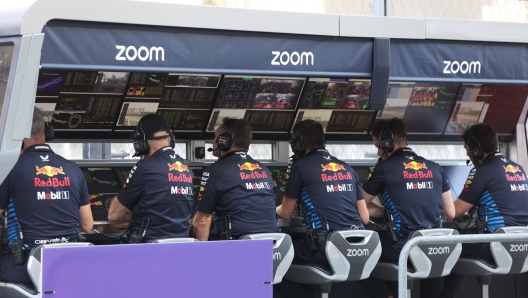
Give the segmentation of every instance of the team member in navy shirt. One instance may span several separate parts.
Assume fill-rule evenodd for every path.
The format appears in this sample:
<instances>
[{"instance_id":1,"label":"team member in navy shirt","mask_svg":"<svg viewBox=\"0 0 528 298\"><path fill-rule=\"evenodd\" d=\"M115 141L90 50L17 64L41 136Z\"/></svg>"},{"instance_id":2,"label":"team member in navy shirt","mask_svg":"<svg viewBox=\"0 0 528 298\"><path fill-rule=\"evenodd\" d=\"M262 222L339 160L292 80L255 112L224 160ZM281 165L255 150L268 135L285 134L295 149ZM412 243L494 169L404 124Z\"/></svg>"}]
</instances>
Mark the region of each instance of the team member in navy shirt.
<instances>
[{"instance_id":1,"label":"team member in navy shirt","mask_svg":"<svg viewBox=\"0 0 528 298\"><path fill-rule=\"evenodd\" d=\"M356 173L350 166L331 155L324 149L325 145L324 132L321 124L312 120L305 120L296 124L293 129L293 138L291 142L293 152L297 156L291 165L290 176L281 205L276 208L277 215L283 218L291 218L298 200L301 201L307 230L316 232L355 229L363 229L363 224L368 223L368 211L361 191L358 177ZM328 267L329 265L323 248L316 242L316 249L310 247L310 239L304 238L293 241L295 253L294 262L315 263Z\"/></svg>"},{"instance_id":2,"label":"team member in navy shirt","mask_svg":"<svg viewBox=\"0 0 528 298\"><path fill-rule=\"evenodd\" d=\"M212 142L213 146L213 155L220 159L205 169L203 174L198 201L197 211L193 223L197 238L201 241L208 241L212 216L212 212L216 213L213 238L219 240L237 239L243 235L255 233L270 233L277 232L277 222L275 214L276 198L274 191L274 184L270 172L265 166L251 158L247 153L252 138L251 125L244 119L233 119L225 118L215 133L215 137Z\"/></svg>"},{"instance_id":3,"label":"team member in navy shirt","mask_svg":"<svg viewBox=\"0 0 528 298\"><path fill-rule=\"evenodd\" d=\"M93 228L93 221L88 194L86 181L82 172L76 164L66 160L53 152L49 146L45 144L45 129L44 114L35 107L30 138L24 139L22 153L13 169L0 186L0 213L7 209L8 247L2 251L0 262L0 280L19 283L32 284L27 271L27 262L17 265L11 250L15 241L25 247L25 260L32 247L42 244L76 242L80 231L87 232Z\"/></svg>"},{"instance_id":4,"label":"team member in navy shirt","mask_svg":"<svg viewBox=\"0 0 528 298\"><path fill-rule=\"evenodd\" d=\"M471 127L463 134L464 146L470 159L475 166L470 172L463 190L455 202L456 217L461 216L475 206L478 207L478 221L485 227L482 231L473 230L469 233L491 233L499 228L507 226L528 226L528 185L526 173L520 165L503 156L498 150L498 142L496 133L493 128L485 124L478 124ZM493 265L495 262L491 252L489 243L463 243L461 258L468 258L477 257L485 260ZM461 287L463 280L463 276L452 273L446 280L443 297L454 297Z\"/></svg>"},{"instance_id":5,"label":"team member in navy shirt","mask_svg":"<svg viewBox=\"0 0 528 298\"><path fill-rule=\"evenodd\" d=\"M111 201L109 209L109 220L116 222L131 220L128 232L128 243L134 243L146 242L158 239L185 237L189 236L189 222L193 200L193 172L188 167L180 156L176 154L171 146L172 134L164 119L155 114L150 114L143 117L139 122L135 131L135 137L134 146L137 156L144 156L132 169L124 189Z\"/></svg>"},{"instance_id":6,"label":"team member in navy shirt","mask_svg":"<svg viewBox=\"0 0 528 298\"><path fill-rule=\"evenodd\" d=\"M453 219L455 212L448 180L442 168L437 164L417 155L413 150L407 147L407 134L405 125L401 119L393 118L394 119L380 121L373 126L372 135L375 146L379 148L378 154L383 158L387 155L387 159L379 163L374 169L367 181L363 185L363 192L366 202L370 203L375 195L379 196L383 204L384 208L380 208L372 204L368 205L370 215L374 217L382 217L386 208L393 219L398 239L395 243L385 237L381 237L382 251L380 261L391 262L397 262L402 248L411 232L421 229L442 227L441 212L449 220ZM397 292L397 282L388 282L393 292Z\"/></svg>"}]
</instances>

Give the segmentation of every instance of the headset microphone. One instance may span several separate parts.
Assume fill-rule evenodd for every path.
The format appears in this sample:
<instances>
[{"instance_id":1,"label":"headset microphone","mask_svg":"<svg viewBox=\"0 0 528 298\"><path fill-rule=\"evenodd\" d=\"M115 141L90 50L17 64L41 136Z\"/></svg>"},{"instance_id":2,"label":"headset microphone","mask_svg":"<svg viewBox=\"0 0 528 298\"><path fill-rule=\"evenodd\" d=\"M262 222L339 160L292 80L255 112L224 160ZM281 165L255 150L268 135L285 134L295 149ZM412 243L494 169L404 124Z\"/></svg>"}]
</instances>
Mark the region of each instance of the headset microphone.
<instances>
[{"instance_id":1,"label":"headset microphone","mask_svg":"<svg viewBox=\"0 0 528 298\"><path fill-rule=\"evenodd\" d=\"M471 163L471 160L466 160L466 164L468 167Z\"/></svg>"},{"instance_id":2,"label":"headset microphone","mask_svg":"<svg viewBox=\"0 0 528 298\"><path fill-rule=\"evenodd\" d=\"M207 151L210 152L216 151L220 149L217 148L217 149L208 148Z\"/></svg>"}]
</instances>

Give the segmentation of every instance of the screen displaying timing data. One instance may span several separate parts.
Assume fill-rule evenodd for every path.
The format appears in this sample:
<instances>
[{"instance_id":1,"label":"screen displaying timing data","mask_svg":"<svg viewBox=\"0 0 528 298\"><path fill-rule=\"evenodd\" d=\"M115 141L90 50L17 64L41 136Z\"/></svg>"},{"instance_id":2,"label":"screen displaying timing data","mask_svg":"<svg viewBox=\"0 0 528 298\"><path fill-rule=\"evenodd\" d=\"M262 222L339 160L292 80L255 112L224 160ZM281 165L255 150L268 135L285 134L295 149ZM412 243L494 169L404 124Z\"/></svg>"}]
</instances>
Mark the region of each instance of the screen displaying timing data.
<instances>
[{"instance_id":1,"label":"screen displaying timing data","mask_svg":"<svg viewBox=\"0 0 528 298\"><path fill-rule=\"evenodd\" d=\"M289 179L289 175L287 172L287 166L269 166L268 169L269 169L273 179L276 197L276 204L277 206L281 204L282 204L283 197L285 192L287 181Z\"/></svg>"},{"instance_id":2,"label":"screen displaying timing data","mask_svg":"<svg viewBox=\"0 0 528 298\"><path fill-rule=\"evenodd\" d=\"M422 83L390 82L386 106L384 110L380 113L379 118L386 119L394 117L401 117L406 124L408 133L413 133L442 134L447 124L461 84L455 83Z\"/></svg>"},{"instance_id":3,"label":"screen displaying timing data","mask_svg":"<svg viewBox=\"0 0 528 298\"><path fill-rule=\"evenodd\" d=\"M111 131L114 125L115 120L129 76L129 72L65 71L54 71L40 70L37 87L36 107L41 109L52 123L57 131L67 131L71 130L82 131Z\"/></svg>"},{"instance_id":4,"label":"screen displaying timing data","mask_svg":"<svg viewBox=\"0 0 528 298\"><path fill-rule=\"evenodd\" d=\"M513 133L521 115L528 93L528 86L524 85L474 84L463 84L458 95L455 107L445 131L446 134L461 134L470 126L477 123L484 123L493 127L498 134L509 135Z\"/></svg>"},{"instance_id":5,"label":"screen displaying timing data","mask_svg":"<svg viewBox=\"0 0 528 298\"><path fill-rule=\"evenodd\" d=\"M290 78L268 77L240 76L225 76L218 92L214 107L225 109L273 109L294 110L296 106L306 78Z\"/></svg>"},{"instance_id":6,"label":"screen displaying timing data","mask_svg":"<svg viewBox=\"0 0 528 298\"><path fill-rule=\"evenodd\" d=\"M198 132L203 132L210 115L210 111L220 80L220 75L182 74L171 73L167 74L151 73L132 73L125 97L119 109L114 131L133 131L142 117L148 114L157 114L164 118L171 129L175 131Z\"/></svg>"},{"instance_id":7,"label":"screen displaying timing data","mask_svg":"<svg viewBox=\"0 0 528 298\"><path fill-rule=\"evenodd\" d=\"M253 132L271 133L276 132L288 132L292 127L295 116L295 111L258 110L254 109L249 110L235 109L214 109L206 129L207 132L214 132L221 125L224 118L245 119L251 124Z\"/></svg>"},{"instance_id":8,"label":"screen displaying timing data","mask_svg":"<svg viewBox=\"0 0 528 298\"><path fill-rule=\"evenodd\" d=\"M159 108L170 108L211 109L217 89L220 81L220 75L199 75L177 74L170 73L169 75L160 101Z\"/></svg>"},{"instance_id":9,"label":"screen displaying timing data","mask_svg":"<svg viewBox=\"0 0 528 298\"><path fill-rule=\"evenodd\" d=\"M365 79L321 78L310 78L307 83L299 105L299 109L368 109L371 89L371 79Z\"/></svg>"},{"instance_id":10,"label":"screen displaying timing data","mask_svg":"<svg viewBox=\"0 0 528 298\"><path fill-rule=\"evenodd\" d=\"M461 166L442 166L447 177L449 181L451 189L452 199L455 200L459 197L464 187L469 174L473 166L459 165Z\"/></svg>"},{"instance_id":11,"label":"screen displaying timing data","mask_svg":"<svg viewBox=\"0 0 528 298\"><path fill-rule=\"evenodd\" d=\"M295 123L309 119L316 121L322 124L325 133L339 133L362 134L368 133L374 120L376 115L376 111L364 110L338 110L322 109L318 110L308 109L299 109L296 118Z\"/></svg>"},{"instance_id":12,"label":"screen displaying timing data","mask_svg":"<svg viewBox=\"0 0 528 298\"><path fill-rule=\"evenodd\" d=\"M121 188L118 184L114 171L110 168L81 168L82 171L87 182L91 208L94 221L108 221L107 201L116 196Z\"/></svg>"}]
</instances>

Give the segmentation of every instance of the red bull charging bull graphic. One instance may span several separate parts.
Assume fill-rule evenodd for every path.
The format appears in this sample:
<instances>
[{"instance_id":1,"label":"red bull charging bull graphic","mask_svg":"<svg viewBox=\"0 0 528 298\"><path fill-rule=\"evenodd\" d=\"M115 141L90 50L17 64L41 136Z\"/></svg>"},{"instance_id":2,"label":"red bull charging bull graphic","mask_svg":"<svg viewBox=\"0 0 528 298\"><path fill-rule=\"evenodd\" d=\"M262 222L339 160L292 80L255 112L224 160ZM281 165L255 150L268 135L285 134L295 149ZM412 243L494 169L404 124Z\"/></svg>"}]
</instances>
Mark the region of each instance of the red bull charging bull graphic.
<instances>
[{"instance_id":1,"label":"red bull charging bull graphic","mask_svg":"<svg viewBox=\"0 0 528 298\"><path fill-rule=\"evenodd\" d=\"M62 167L58 168L50 166L48 166L40 167L36 166L36 175L45 175L49 177L52 177L61 174L61 175L65 175L65 174Z\"/></svg>"},{"instance_id":2,"label":"red bull charging bull graphic","mask_svg":"<svg viewBox=\"0 0 528 298\"><path fill-rule=\"evenodd\" d=\"M263 169L259 166L260 165L256 163L254 164L249 162L244 162L246 163L242 164L243 165L237 164L237 165L241 171L245 170L252 171L259 169Z\"/></svg>"},{"instance_id":3,"label":"red bull charging bull graphic","mask_svg":"<svg viewBox=\"0 0 528 298\"><path fill-rule=\"evenodd\" d=\"M176 162L172 164L168 163L169 171L177 171L181 173L185 171L185 172L189 172L188 166L183 164L179 161L176 161Z\"/></svg>"},{"instance_id":4,"label":"red bull charging bull graphic","mask_svg":"<svg viewBox=\"0 0 528 298\"><path fill-rule=\"evenodd\" d=\"M427 167L425 163L421 163L414 161L412 161L408 163L403 163L404 167L404 169L411 169L416 171L424 169L427 169Z\"/></svg>"},{"instance_id":5,"label":"red bull charging bull graphic","mask_svg":"<svg viewBox=\"0 0 528 298\"><path fill-rule=\"evenodd\" d=\"M326 165L321 164L322 170L323 171L330 171L335 172L343 170L344 171L346 170L343 164L337 164L333 162L331 162Z\"/></svg>"}]
</instances>

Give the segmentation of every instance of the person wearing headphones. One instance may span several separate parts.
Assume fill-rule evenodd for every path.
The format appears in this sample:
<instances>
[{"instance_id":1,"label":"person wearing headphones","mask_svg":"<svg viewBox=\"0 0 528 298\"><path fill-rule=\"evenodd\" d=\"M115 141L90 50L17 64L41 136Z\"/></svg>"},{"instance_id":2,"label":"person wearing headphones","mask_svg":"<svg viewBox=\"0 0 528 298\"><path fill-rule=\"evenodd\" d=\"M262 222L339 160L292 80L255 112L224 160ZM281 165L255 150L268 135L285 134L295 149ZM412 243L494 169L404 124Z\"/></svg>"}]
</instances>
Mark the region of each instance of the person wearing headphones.
<instances>
[{"instance_id":1,"label":"person wearing headphones","mask_svg":"<svg viewBox=\"0 0 528 298\"><path fill-rule=\"evenodd\" d=\"M191 217L193 199L193 181L194 175L191 169L185 164L185 160L173 151L174 143L172 133L164 119L155 114L149 114L142 117L138 124L134 133L135 138L134 142L135 156L143 156L132 169L124 187L109 203L108 220L114 222L130 221L127 233L126 243L138 243L147 242L158 239L188 237L190 230L189 221Z\"/></svg>"},{"instance_id":2,"label":"person wearing headphones","mask_svg":"<svg viewBox=\"0 0 528 298\"><path fill-rule=\"evenodd\" d=\"M470 172L462 192L454 202L455 210L455 217L459 217L474 207L477 211L477 224L467 233L491 233L499 228L507 226L528 226L528 191L527 176L524 168L498 152L498 143L497 134L491 126L484 124L476 124L467 129L463 135L464 147L467 151L468 156L475 167ZM495 261L490 249L490 243L463 243L462 248L461 258L479 257L494 265ZM455 297L462 285L464 277L453 273L445 278L445 285L441 297Z\"/></svg>"},{"instance_id":3,"label":"person wearing headphones","mask_svg":"<svg viewBox=\"0 0 528 298\"><path fill-rule=\"evenodd\" d=\"M379 121L374 125L371 133L373 138L374 144L378 149L378 153L383 161L378 163L369 177L362 187L364 196L368 206L370 217L384 217L386 212L388 217L394 224L393 232L387 232L387 237L380 237L382 247L381 262L397 262L401 251L409 236L415 230L434 228L440 228L442 224L441 213L447 220L453 220L455 211L447 176L439 165L416 154L411 148L407 147L407 136L406 127L402 120L398 118ZM437 293L431 289L441 288L442 284L440 279L423 280L422 287L422 293L429 292L422 297L433 297L431 293ZM387 283L393 294L397 293L397 282L388 281ZM375 196L379 196L383 204L384 208L371 203ZM370 292L374 288L384 287L382 280L371 278L379 285L366 290Z\"/></svg>"},{"instance_id":4,"label":"person wearing headphones","mask_svg":"<svg viewBox=\"0 0 528 298\"><path fill-rule=\"evenodd\" d=\"M211 240L224 240L237 239L242 236L255 233L277 233L277 222L275 214L276 198L274 191L274 185L270 171L247 154L252 138L251 126L245 119L236 119L224 118L221 124L215 132L215 137L212 141L213 148L209 149L218 160L204 170L200 190L196 212L193 222L197 240L208 241L213 212L215 212L214 228Z\"/></svg>"},{"instance_id":5,"label":"person wearing headphones","mask_svg":"<svg viewBox=\"0 0 528 298\"><path fill-rule=\"evenodd\" d=\"M333 156L325 148L324 130L321 124L313 120L304 120L293 126L291 145L294 156L288 168L290 175L281 205L276 208L277 215L282 218L291 218L299 199L302 207L307 231L306 238L297 239L293 242L295 253L293 263L316 263L327 268L330 267L325 252L326 238L330 232L339 230L358 229L363 229L363 224L369 223L368 211L362 194L358 175L349 165Z\"/></svg>"},{"instance_id":6,"label":"person wearing headphones","mask_svg":"<svg viewBox=\"0 0 528 298\"><path fill-rule=\"evenodd\" d=\"M31 248L43 244L78 242L79 232L89 232L93 227L93 221L87 185L84 175L77 165L54 153L50 146L45 143L49 126L44 119L44 115L40 109L34 107L30 139L25 137L22 147L22 152L16 164L0 186L0 215L7 211L7 226L8 244L2 251L0 257L0 280L17 283L32 284L27 267L27 261ZM0 225L4 225L2 216Z\"/></svg>"}]
</instances>

